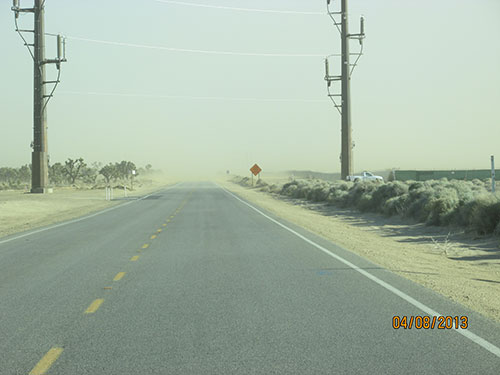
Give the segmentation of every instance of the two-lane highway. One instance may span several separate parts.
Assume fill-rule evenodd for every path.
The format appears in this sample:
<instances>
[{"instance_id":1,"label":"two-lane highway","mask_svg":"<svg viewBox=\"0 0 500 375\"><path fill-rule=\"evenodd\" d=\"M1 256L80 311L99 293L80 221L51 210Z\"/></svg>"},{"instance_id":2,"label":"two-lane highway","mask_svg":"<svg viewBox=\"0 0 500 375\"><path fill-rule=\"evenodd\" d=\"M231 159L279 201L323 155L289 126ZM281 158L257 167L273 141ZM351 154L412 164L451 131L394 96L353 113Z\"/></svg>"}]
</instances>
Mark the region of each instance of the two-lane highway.
<instances>
[{"instance_id":1,"label":"two-lane highway","mask_svg":"<svg viewBox=\"0 0 500 375\"><path fill-rule=\"evenodd\" d=\"M500 373L500 326L480 316L298 227L285 222L242 200L212 182L182 183L100 214L28 235L0 239L0 374L291 374L496 374ZM393 316L432 316L431 312L468 318L468 328L459 333L454 329L393 329Z\"/></svg>"}]
</instances>

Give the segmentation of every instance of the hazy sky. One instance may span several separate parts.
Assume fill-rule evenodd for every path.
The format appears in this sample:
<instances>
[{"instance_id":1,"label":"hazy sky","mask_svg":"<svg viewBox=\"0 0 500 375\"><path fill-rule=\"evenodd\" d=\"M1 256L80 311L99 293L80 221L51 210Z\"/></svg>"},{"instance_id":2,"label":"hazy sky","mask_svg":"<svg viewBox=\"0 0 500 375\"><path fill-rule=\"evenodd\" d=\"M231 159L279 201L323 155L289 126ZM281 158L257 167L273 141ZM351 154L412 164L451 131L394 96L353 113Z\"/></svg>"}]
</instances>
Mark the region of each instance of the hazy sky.
<instances>
[{"instance_id":1,"label":"hazy sky","mask_svg":"<svg viewBox=\"0 0 500 375\"><path fill-rule=\"evenodd\" d=\"M90 162L131 160L140 165L148 163L172 173L182 171L214 173L226 169L244 174L255 161L267 172L302 168L334 173L340 170L340 117L327 97L322 56L340 51L340 36L325 12L327 0L184 0L193 3L221 6L325 13L321 15L250 12L169 4L151 0L46 0L46 31L67 35L67 63L63 65L62 81L48 107L49 153L53 162L81 156ZM496 154L500 162L500 0L390 0L386 1L350 0L350 32L357 32L359 15L366 17L365 53L352 77L352 103L355 170L377 170L396 167L406 169L489 168L489 155ZM3 52L0 61L1 101L0 165L17 166L30 162L32 133L32 61L14 29L14 17L10 9L11 1L3 0L0 12L0 40ZM304 56L245 56L174 51L97 43L78 38L182 49ZM55 41L47 36L47 58L55 57ZM21 28L32 27L32 14L19 18ZM31 6L34 0L21 0L21 6ZM352 41L352 52L358 49L358 41ZM49 77L54 77L55 68L49 67ZM231 98L250 98L256 100L228 100Z\"/></svg>"}]
</instances>

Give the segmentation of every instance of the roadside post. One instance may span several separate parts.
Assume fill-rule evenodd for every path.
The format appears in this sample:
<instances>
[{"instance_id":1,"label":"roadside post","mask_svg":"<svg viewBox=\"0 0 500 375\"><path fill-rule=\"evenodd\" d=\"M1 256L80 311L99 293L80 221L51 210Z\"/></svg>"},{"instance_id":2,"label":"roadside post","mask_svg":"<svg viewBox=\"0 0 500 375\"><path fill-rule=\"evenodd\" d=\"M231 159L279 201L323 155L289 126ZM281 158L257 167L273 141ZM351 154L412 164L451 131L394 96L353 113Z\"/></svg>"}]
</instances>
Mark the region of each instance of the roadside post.
<instances>
[{"instance_id":1,"label":"roadside post","mask_svg":"<svg viewBox=\"0 0 500 375\"><path fill-rule=\"evenodd\" d=\"M494 159L494 155L491 155L491 179L492 193L495 193L495 173Z\"/></svg>"},{"instance_id":2,"label":"roadside post","mask_svg":"<svg viewBox=\"0 0 500 375\"><path fill-rule=\"evenodd\" d=\"M250 168L252 180L252 186L254 185L253 181L253 177L259 175L262 170L257 164L255 164Z\"/></svg>"},{"instance_id":3,"label":"roadside post","mask_svg":"<svg viewBox=\"0 0 500 375\"><path fill-rule=\"evenodd\" d=\"M113 199L113 192L112 187L108 186L106 186L105 191L105 200L110 201Z\"/></svg>"}]
</instances>

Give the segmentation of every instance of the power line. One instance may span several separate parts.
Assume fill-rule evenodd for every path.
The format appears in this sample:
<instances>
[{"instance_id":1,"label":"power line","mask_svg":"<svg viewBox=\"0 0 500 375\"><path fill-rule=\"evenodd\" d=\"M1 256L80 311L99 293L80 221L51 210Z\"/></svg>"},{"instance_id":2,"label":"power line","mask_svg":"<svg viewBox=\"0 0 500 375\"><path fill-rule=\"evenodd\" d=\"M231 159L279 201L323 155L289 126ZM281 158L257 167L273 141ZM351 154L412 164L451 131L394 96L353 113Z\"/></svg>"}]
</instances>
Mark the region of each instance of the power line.
<instances>
[{"instance_id":1,"label":"power line","mask_svg":"<svg viewBox=\"0 0 500 375\"><path fill-rule=\"evenodd\" d=\"M206 50L178 48L149 45L130 43L110 41L78 37L66 36L68 40L82 41L87 42L126 47L141 48L148 49L161 50L173 52L194 53L200 54L223 55L246 56L269 57L320 57L324 58L325 54L289 54L267 53L242 52L230 51Z\"/></svg>"},{"instance_id":2,"label":"power line","mask_svg":"<svg viewBox=\"0 0 500 375\"><path fill-rule=\"evenodd\" d=\"M229 97L207 96L193 96L171 95L160 95L144 94L122 93L92 92L65 91L59 93L63 95L83 95L106 96L131 97L132 98L147 98L170 99L197 100L233 101L264 102L291 102L314 103L324 103L326 99L282 98L263 98L241 97Z\"/></svg>"},{"instance_id":3,"label":"power line","mask_svg":"<svg viewBox=\"0 0 500 375\"><path fill-rule=\"evenodd\" d=\"M248 12L271 13L284 14L307 15L323 15L326 13L320 12L293 11L285 10L274 10L266 9L244 8L232 7L211 5L195 3L167 0L154 0L155 2L177 5L208 8L225 10L238 11Z\"/></svg>"}]
</instances>

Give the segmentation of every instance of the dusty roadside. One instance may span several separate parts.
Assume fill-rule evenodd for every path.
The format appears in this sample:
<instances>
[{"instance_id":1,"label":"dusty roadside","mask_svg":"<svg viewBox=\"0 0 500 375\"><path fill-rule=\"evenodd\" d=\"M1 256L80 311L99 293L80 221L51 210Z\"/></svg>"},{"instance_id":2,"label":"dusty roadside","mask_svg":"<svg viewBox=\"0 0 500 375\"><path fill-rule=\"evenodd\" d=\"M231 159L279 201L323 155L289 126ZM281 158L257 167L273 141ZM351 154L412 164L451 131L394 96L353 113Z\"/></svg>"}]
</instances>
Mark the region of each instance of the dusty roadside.
<instances>
[{"instance_id":1,"label":"dusty roadside","mask_svg":"<svg viewBox=\"0 0 500 375\"><path fill-rule=\"evenodd\" d=\"M114 189L114 200L106 202L104 189L94 189L56 188L52 194L31 194L20 191L0 191L0 238L8 235L57 223L79 217L123 203L125 196L124 190ZM155 178L129 192L126 196L131 197L144 195L176 182L176 179L160 178Z\"/></svg>"},{"instance_id":2,"label":"dusty roadside","mask_svg":"<svg viewBox=\"0 0 500 375\"><path fill-rule=\"evenodd\" d=\"M359 213L318 204L313 204L302 201L279 198L250 188L246 188L228 181L217 181L220 185L244 198L285 219L309 230L408 279L412 280L476 311L500 323L500 256L499 239L494 237L476 237L458 232L450 233L450 229L440 228L405 222L398 218L387 218L381 215Z\"/></svg>"}]
</instances>

